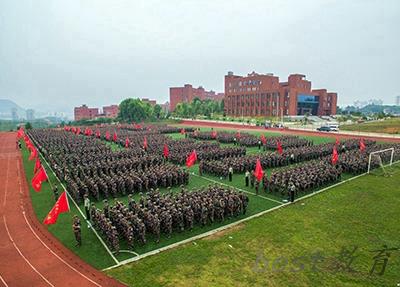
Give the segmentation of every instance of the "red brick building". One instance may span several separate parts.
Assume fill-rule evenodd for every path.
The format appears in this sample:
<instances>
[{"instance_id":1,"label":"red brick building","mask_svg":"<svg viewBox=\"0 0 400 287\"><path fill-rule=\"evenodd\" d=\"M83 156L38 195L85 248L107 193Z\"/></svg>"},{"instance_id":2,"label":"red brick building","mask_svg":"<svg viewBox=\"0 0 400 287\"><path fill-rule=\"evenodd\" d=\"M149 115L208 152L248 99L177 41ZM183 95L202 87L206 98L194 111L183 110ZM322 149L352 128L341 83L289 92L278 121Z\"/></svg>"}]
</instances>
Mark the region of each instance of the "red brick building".
<instances>
[{"instance_id":1,"label":"red brick building","mask_svg":"<svg viewBox=\"0 0 400 287\"><path fill-rule=\"evenodd\" d=\"M107 118L116 118L118 116L119 110L119 106L117 105L111 105L109 106L103 106L103 116Z\"/></svg>"},{"instance_id":2,"label":"red brick building","mask_svg":"<svg viewBox=\"0 0 400 287\"><path fill-rule=\"evenodd\" d=\"M184 87L170 87L170 111L174 111L177 104L180 103L189 103L193 101L196 97L202 100L210 99L213 100L220 101L224 99L224 93L217 93L217 94L213 91L207 91L202 87L194 88L189 84L185 84Z\"/></svg>"},{"instance_id":3,"label":"red brick building","mask_svg":"<svg viewBox=\"0 0 400 287\"><path fill-rule=\"evenodd\" d=\"M84 119L94 119L98 117L99 115L99 109L97 108L90 108L86 106L88 105L83 105L80 107L75 107L74 110L74 120L76 121Z\"/></svg>"},{"instance_id":4,"label":"red brick building","mask_svg":"<svg viewBox=\"0 0 400 287\"><path fill-rule=\"evenodd\" d=\"M274 116L287 115L291 116L298 115L303 115L307 113L314 115L335 115L337 104L337 93L328 92L326 89L311 89L311 82L305 79L305 76L300 74L293 74L289 76L287 82L279 82L279 78L271 74L258 74L254 72L244 77L235 75L230 71L225 77L225 94L224 103L226 114L232 116Z\"/></svg>"}]
</instances>

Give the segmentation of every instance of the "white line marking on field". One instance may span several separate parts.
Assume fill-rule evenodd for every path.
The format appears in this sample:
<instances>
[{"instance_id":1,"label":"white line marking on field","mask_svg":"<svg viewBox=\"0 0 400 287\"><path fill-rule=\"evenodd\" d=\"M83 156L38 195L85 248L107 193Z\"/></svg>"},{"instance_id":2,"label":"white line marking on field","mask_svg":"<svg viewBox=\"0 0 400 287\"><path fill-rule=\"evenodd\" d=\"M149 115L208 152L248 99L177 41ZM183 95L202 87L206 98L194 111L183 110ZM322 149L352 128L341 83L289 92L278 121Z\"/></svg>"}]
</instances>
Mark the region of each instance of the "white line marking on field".
<instances>
[{"instance_id":1,"label":"white line marking on field","mask_svg":"<svg viewBox=\"0 0 400 287\"><path fill-rule=\"evenodd\" d=\"M6 175L5 188L3 204L3 208L5 208L7 199L7 193L9 177L9 170L10 156L8 156L7 159L7 168Z\"/></svg>"},{"instance_id":2,"label":"white line marking on field","mask_svg":"<svg viewBox=\"0 0 400 287\"><path fill-rule=\"evenodd\" d=\"M59 179L50 166L39 150L38 151L38 152L41 158L42 158L46 165L50 170L56 179L60 184L66 192L69 197L72 201L82 216L83 218L87 220L86 216L84 214L75 201L69 193L65 186L63 184ZM90 228L90 231L91 229L102 244L106 250L115 262L118 264L119 262L108 247L102 239L98 234L94 228ZM32 141L36 142L33 138Z\"/></svg>"},{"instance_id":3,"label":"white line marking on field","mask_svg":"<svg viewBox=\"0 0 400 287\"><path fill-rule=\"evenodd\" d=\"M31 225L27 219L25 212L23 210L23 215L28 226L37 239L41 242L43 246L47 248L53 255L70 268L74 271L79 274L83 277L97 286L99 286L101 287L101 285L97 283L82 273L80 272L63 259L59 256L50 248L46 245L46 243L41 240L41 239L33 229Z\"/></svg>"},{"instance_id":4,"label":"white line marking on field","mask_svg":"<svg viewBox=\"0 0 400 287\"><path fill-rule=\"evenodd\" d=\"M234 186L221 182L219 182L215 180L205 177L198 175L192 172L191 174L198 177L202 178L211 182L219 184L233 188L248 194L262 198L268 200L278 203L282 205L283 203L281 202L267 197L250 192Z\"/></svg>"},{"instance_id":5,"label":"white line marking on field","mask_svg":"<svg viewBox=\"0 0 400 287\"><path fill-rule=\"evenodd\" d=\"M119 250L119 253L129 253L133 254L137 256L139 256L139 254L131 250Z\"/></svg>"},{"instance_id":6,"label":"white line marking on field","mask_svg":"<svg viewBox=\"0 0 400 287\"><path fill-rule=\"evenodd\" d=\"M8 287L8 285L5 281L1 275L0 274L0 279L5 286Z\"/></svg>"},{"instance_id":7,"label":"white line marking on field","mask_svg":"<svg viewBox=\"0 0 400 287\"><path fill-rule=\"evenodd\" d=\"M20 255L34 271L49 285L54 287L54 285L47 280L30 262L22 253L16 244L11 236L11 235L8 228L6 221L6 217L3 215L4 224L6 228L6 230L10 239L10 240Z\"/></svg>"},{"instance_id":8,"label":"white line marking on field","mask_svg":"<svg viewBox=\"0 0 400 287\"><path fill-rule=\"evenodd\" d=\"M104 271L116 268L142 259L149 256L157 254L166 250L171 249L190 242L209 236L216 233L230 228L239 224L250 220L276 210L287 206L293 203L285 203L281 205L277 206L270 209L262 211L258 213L243 219L237 221L230 224L226 225L220 227L198 235L166 246L149 252L145 253L133 258L127 259L113 266L103 269ZM337 183L331 186L329 186L318 191L314 192L302 197L295 200L297 202L302 200L316 195L322 192L333 188L337 186L353 180L368 174L364 173L359 175ZM400 161L397 161L392 164L400 163Z\"/></svg>"}]
</instances>

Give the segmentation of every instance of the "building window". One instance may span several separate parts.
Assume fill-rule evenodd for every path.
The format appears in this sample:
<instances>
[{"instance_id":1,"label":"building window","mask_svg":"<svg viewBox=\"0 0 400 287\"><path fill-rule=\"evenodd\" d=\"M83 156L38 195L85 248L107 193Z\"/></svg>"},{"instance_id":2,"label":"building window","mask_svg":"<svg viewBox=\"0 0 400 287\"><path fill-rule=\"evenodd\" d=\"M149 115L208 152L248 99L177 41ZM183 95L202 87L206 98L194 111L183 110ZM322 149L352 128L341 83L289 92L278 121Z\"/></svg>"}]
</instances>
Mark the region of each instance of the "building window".
<instances>
[{"instance_id":1,"label":"building window","mask_svg":"<svg viewBox=\"0 0 400 287\"><path fill-rule=\"evenodd\" d=\"M239 82L239 86L242 86L242 82L240 80Z\"/></svg>"}]
</instances>

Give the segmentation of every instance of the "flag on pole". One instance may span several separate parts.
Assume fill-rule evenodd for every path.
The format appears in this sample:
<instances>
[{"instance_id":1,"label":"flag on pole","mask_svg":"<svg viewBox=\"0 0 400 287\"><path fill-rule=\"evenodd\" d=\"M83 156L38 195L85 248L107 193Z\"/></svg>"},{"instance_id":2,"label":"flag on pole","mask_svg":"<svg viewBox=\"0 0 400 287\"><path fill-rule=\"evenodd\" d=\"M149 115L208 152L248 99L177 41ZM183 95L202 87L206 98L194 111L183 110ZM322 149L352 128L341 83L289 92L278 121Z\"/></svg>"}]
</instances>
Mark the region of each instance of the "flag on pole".
<instances>
[{"instance_id":1,"label":"flag on pole","mask_svg":"<svg viewBox=\"0 0 400 287\"><path fill-rule=\"evenodd\" d=\"M41 163L38 157L37 156L34 168L34 174L40 169L41 165Z\"/></svg>"},{"instance_id":2,"label":"flag on pole","mask_svg":"<svg viewBox=\"0 0 400 287\"><path fill-rule=\"evenodd\" d=\"M48 179L48 177L45 170L43 166L42 165L32 179L31 184L32 182L32 186L36 192L39 192L41 190L42 182Z\"/></svg>"},{"instance_id":3,"label":"flag on pole","mask_svg":"<svg viewBox=\"0 0 400 287\"><path fill-rule=\"evenodd\" d=\"M337 147L340 143L339 139L340 138L336 137L335 145L337 145Z\"/></svg>"},{"instance_id":4,"label":"flag on pole","mask_svg":"<svg viewBox=\"0 0 400 287\"><path fill-rule=\"evenodd\" d=\"M113 141L116 142L117 140L117 134L114 130L113 139Z\"/></svg>"},{"instance_id":5,"label":"flag on pole","mask_svg":"<svg viewBox=\"0 0 400 287\"><path fill-rule=\"evenodd\" d=\"M215 139L217 136L217 130L216 132L215 130L211 132L211 137Z\"/></svg>"},{"instance_id":6,"label":"flag on pole","mask_svg":"<svg viewBox=\"0 0 400 287\"><path fill-rule=\"evenodd\" d=\"M32 146L30 149L31 149L31 153L29 158L28 159L28 160L32 160L36 158L37 158L37 156L38 154L36 149Z\"/></svg>"},{"instance_id":7,"label":"flag on pole","mask_svg":"<svg viewBox=\"0 0 400 287\"><path fill-rule=\"evenodd\" d=\"M283 152L282 144L281 144L280 140L278 140L277 145L277 152L281 155Z\"/></svg>"},{"instance_id":8,"label":"flag on pole","mask_svg":"<svg viewBox=\"0 0 400 287\"><path fill-rule=\"evenodd\" d=\"M144 137L143 146L143 147L146 151L148 147L147 137Z\"/></svg>"},{"instance_id":9,"label":"flag on pole","mask_svg":"<svg viewBox=\"0 0 400 287\"><path fill-rule=\"evenodd\" d=\"M236 138L239 139L240 139L241 135L239 130L236 134Z\"/></svg>"},{"instance_id":10,"label":"flag on pole","mask_svg":"<svg viewBox=\"0 0 400 287\"><path fill-rule=\"evenodd\" d=\"M187 158L186 163L187 167L191 167L196 162L197 158L197 154L195 150L193 150L192 153L189 154Z\"/></svg>"},{"instance_id":11,"label":"flag on pole","mask_svg":"<svg viewBox=\"0 0 400 287\"><path fill-rule=\"evenodd\" d=\"M105 137L108 142L110 139L110 134L108 130L107 130L105 134Z\"/></svg>"},{"instance_id":12,"label":"flag on pole","mask_svg":"<svg viewBox=\"0 0 400 287\"><path fill-rule=\"evenodd\" d=\"M79 126L76 130L76 134L79 135L81 132L81 130Z\"/></svg>"},{"instance_id":13,"label":"flag on pole","mask_svg":"<svg viewBox=\"0 0 400 287\"><path fill-rule=\"evenodd\" d=\"M24 129L23 131L22 127L20 127L17 133L17 139L21 139L19 138L23 137L24 133Z\"/></svg>"},{"instance_id":14,"label":"flag on pole","mask_svg":"<svg viewBox=\"0 0 400 287\"><path fill-rule=\"evenodd\" d=\"M97 129L96 132L96 137L99 138L100 138L101 135L99 129Z\"/></svg>"},{"instance_id":15,"label":"flag on pole","mask_svg":"<svg viewBox=\"0 0 400 287\"><path fill-rule=\"evenodd\" d=\"M185 133L185 129L183 127L180 132L183 136Z\"/></svg>"},{"instance_id":16,"label":"flag on pole","mask_svg":"<svg viewBox=\"0 0 400 287\"><path fill-rule=\"evenodd\" d=\"M263 172L261 164L260 159L257 159L256 164L255 170L254 171L254 175L259 182L262 180L264 172Z\"/></svg>"},{"instance_id":17,"label":"flag on pole","mask_svg":"<svg viewBox=\"0 0 400 287\"><path fill-rule=\"evenodd\" d=\"M366 148L365 144L363 139L360 139L359 148L361 152L364 152Z\"/></svg>"},{"instance_id":18,"label":"flag on pole","mask_svg":"<svg viewBox=\"0 0 400 287\"><path fill-rule=\"evenodd\" d=\"M57 220L60 213L69 212L70 208L69 209L69 204L66 192L64 191L60 196L53 207L45 218L43 223L47 225L56 223Z\"/></svg>"},{"instance_id":19,"label":"flag on pole","mask_svg":"<svg viewBox=\"0 0 400 287\"><path fill-rule=\"evenodd\" d=\"M337 164L339 157L338 159L338 154L336 146L334 146L333 149L332 158L331 163L332 161L332 165L336 165L336 162Z\"/></svg>"},{"instance_id":20,"label":"flag on pole","mask_svg":"<svg viewBox=\"0 0 400 287\"><path fill-rule=\"evenodd\" d=\"M267 141L265 135L263 134L261 134L260 139L261 137L261 142L265 145Z\"/></svg>"},{"instance_id":21,"label":"flag on pole","mask_svg":"<svg viewBox=\"0 0 400 287\"><path fill-rule=\"evenodd\" d=\"M128 136L125 141L125 148L128 148L129 146L129 142L130 144Z\"/></svg>"},{"instance_id":22,"label":"flag on pole","mask_svg":"<svg viewBox=\"0 0 400 287\"><path fill-rule=\"evenodd\" d=\"M167 158L169 157L169 150L167 144L164 144L163 153L164 157Z\"/></svg>"}]
</instances>

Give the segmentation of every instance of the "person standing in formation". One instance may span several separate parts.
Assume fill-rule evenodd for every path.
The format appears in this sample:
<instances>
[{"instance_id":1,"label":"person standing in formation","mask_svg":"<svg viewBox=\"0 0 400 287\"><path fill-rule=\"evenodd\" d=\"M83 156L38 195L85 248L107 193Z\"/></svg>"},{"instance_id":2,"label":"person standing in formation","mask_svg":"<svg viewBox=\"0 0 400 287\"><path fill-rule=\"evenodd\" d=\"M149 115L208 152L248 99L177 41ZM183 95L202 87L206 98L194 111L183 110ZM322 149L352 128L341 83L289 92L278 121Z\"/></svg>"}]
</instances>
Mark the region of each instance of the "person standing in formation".
<instances>
[{"instance_id":1,"label":"person standing in formation","mask_svg":"<svg viewBox=\"0 0 400 287\"><path fill-rule=\"evenodd\" d=\"M248 187L249 185L250 172L247 170L246 169L245 176L245 186Z\"/></svg>"},{"instance_id":2,"label":"person standing in formation","mask_svg":"<svg viewBox=\"0 0 400 287\"><path fill-rule=\"evenodd\" d=\"M228 173L229 181L232 182L233 170L232 166L230 166L228 170Z\"/></svg>"}]
</instances>

